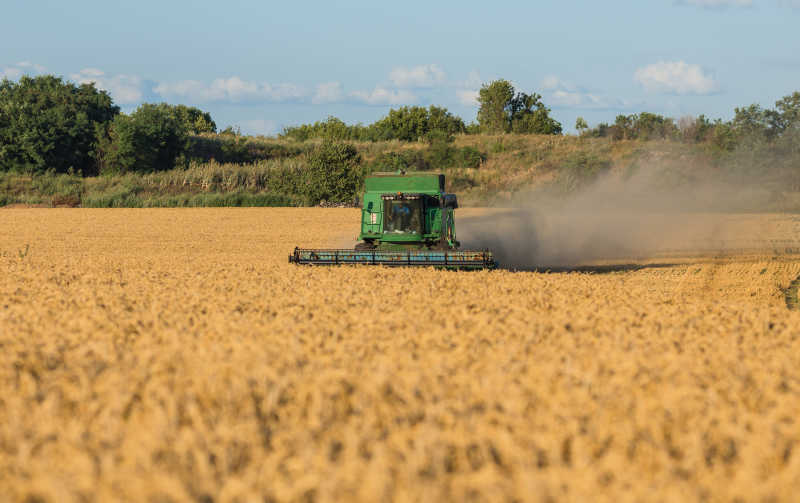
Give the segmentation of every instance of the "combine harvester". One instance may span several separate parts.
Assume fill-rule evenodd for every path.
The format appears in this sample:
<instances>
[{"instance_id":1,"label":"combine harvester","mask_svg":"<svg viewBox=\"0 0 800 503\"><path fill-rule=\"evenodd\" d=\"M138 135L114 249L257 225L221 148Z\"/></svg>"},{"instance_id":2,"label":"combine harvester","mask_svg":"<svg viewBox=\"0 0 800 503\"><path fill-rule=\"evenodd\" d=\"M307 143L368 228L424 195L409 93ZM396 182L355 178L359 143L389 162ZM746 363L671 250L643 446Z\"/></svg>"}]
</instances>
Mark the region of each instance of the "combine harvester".
<instances>
[{"instance_id":1,"label":"combine harvester","mask_svg":"<svg viewBox=\"0 0 800 503\"><path fill-rule=\"evenodd\" d=\"M289 258L289 263L319 265L363 264L367 265L439 267L457 269L494 269L497 265L492 253L487 250L480 251L458 250L460 244L456 239L454 211L458 206L456 195L445 193L445 178L443 174L420 173L408 173L401 171L396 173L377 173L366 178L361 221L360 242L352 249L306 249L296 248Z\"/></svg>"}]
</instances>

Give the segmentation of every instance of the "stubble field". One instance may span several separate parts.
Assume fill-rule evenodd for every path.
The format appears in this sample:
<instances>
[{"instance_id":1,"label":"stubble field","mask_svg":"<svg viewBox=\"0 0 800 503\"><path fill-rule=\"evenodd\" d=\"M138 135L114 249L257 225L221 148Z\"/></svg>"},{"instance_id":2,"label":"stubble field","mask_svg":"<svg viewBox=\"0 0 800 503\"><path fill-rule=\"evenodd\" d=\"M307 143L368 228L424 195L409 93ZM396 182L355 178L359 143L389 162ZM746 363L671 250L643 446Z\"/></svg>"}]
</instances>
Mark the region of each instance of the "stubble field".
<instances>
[{"instance_id":1,"label":"stubble field","mask_svg":"<svg viewBox=\"0 0 800 503\"><path fill-rule=\"evenodd\" d=\"M290 266L286 257L294 246L352 246L358 209L202 209L162 210L0 209L0 500L18 501L794 501L800 485L800 314L786 308L783 290L800 274L800 221L790 215L731 216L740 231L722 239L740 239L749 228L746 250L728 253L676 251L597 268L551 272L472 272L369 268L314 268ZM480 210L459 210L459 220L479 216Z\"/></svg>"}]
</instances>

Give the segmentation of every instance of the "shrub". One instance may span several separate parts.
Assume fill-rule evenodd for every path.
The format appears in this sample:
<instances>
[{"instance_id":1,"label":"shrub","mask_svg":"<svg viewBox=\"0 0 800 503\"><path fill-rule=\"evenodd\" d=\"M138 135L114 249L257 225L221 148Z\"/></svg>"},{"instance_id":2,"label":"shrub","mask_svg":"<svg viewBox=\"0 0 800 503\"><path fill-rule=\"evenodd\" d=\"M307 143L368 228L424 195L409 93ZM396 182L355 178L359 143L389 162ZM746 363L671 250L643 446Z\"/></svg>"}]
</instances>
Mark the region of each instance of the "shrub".
<instances>
[{"instance_id":1,"label":"shrub","mask_svg":"<svg viewBox=\"0 0 800 503\"><path fill-rule=\"evenodd\" d=\"M317 204L323 200L331 202L349 202L355 199L356 193L362 183L362 175L360 167L361 157L355 147L346 143L327 141L309 155L306 171L304 192L309 204Z\"/></svg>"}]
</instances>

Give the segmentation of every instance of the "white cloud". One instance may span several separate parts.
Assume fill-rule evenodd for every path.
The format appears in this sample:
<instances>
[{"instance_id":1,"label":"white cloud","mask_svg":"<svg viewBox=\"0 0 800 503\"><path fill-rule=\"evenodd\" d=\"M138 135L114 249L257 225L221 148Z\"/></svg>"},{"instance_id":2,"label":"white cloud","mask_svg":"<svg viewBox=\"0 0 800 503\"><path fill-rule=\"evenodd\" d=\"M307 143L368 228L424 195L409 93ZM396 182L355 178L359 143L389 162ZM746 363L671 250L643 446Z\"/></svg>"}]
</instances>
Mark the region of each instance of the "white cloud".
<instances>
[{"instance_id":1,"label":"white cloud","mask_svg":"<svg viewBox=\"0 0 800 503\"><path fill-rule=\"evenodd\" d=\"M33 73L44 73L46 69L44 66L26 61L23 61L16 64L15 66L19 67L26 70L30 71Z\"/></svg>"},{"instance_id":2,"label":"white cloud","mask_svg":"<svg viewBox=\"0 0 800 503\"><path fill-rule=\"evenodd\" d=\"M592 93L562 89L557 89L548 97L544 100L546 105L552 103L553 106L565 108L592 109L618 109L630 107L630 103L623 100L609 98Z\"/></svg>"},{"instance_id":3,"label":"white cloud","mask_svg":"<svg viewBox=\"0 0 800 503\"><path fill-rule=\"evenodd\" d=\"M699 65L689 64L683 61L664 62L663 61L637 69L634 76L635 80L650 92L658 92L683 95L691 94L702 95L712 94L717 91L719 87L716 81L702 69Z\"/></svg>"},{"instance_id":4,"label":"white cloud","mask_svg":"<svg viewBox=\"0 0 800 503\"><path fill-rule=\"evenodd\" d=\"M312 104L325 104L341 102L344 96L341 83L337 82L326 82L328 83L323 83L316 86L316 91L312 99Z\"/></svg>"},{"instance_id":5,"label":"white cloud","mask_svg":"<svg viewBox=\"0 0 800 503\"><path fill-rule=\"evenodd\" d=\"M479 95L479 90L468 90L457 90L456 93L459 103L466 106L478 106L478 102L477 99Z\"/></svg>"},{"instance_id":6,"label":"white cloud","mask_svg":"<svg viewBox=\"0 0 800 503\"><path fill-rule=\"evenodd\" d=\"M81 75L87 77L101 77L105 74L102 70L94 68L85 68L78 73Z\"/></svg>"},{"instance_id":7,"label":"white cloud","mask_svg":"<svg viewBox=\"0 0 800 503\"><path fill-rule=\"evenodd\" d=\"M143 99L145 87L145 83L143 79L137 76L121 74L113 75L106 75L104 71L96 68L86 68L75 74L70 75L70 78L79 84L83 84L94 83L97 88L106 91L111 95L115 102L123 105L140 103Z\"/></svg>"},{"instance_id":8,"label":"white cloud","mask_svg":"<svg viewBox=\"0 0 800 503\"><path fill-rule=\"evenodd\" d=\"M215 79L209 84L192 80L186 80L173 83L161 83L155 87L154 91L163 97L170 98L187 99L194 102L232 102L236 103L249 102L279 102L300 101L309 95L302 87L290 83L279 84L261 83L244 80L237 76Z\"/></svg>"},{"instance_id":9,"label":"white cloud","mask_svg":"<svg viewBox=\"0 0 800 503\"><path fill-rule=\"evenodd\" d=\"M554 91L552 94L552 103L555 105L569 107L577 107L583 105L586 98L590 96L581 94L581 93L569 91L559 89Z\"/></svg>"},{"instance_id":10,"label":"white cloud","mask_svg":"<svg viewBox=\"0 0 800 503\"><path fill-rule=\"evenodd\" d=\"M370 105L405 105L415 103L419 100L414 94L406 90L393 90L379 86L371 91L355 91L349 95L357 101Z\"/></svg>"},{"instance_id":11,"label":"white cloud","mask_svg":"<svg viewBox=\"0 0 800 503\"><path fill-rule=\"evenodd\" d=\"M461 105L473 107L478 106L477 99L479 95L479 89L483 84L480 74L477 70L472 70L464 81L457 84L455 93L458 101Z\"/></svg>"},{"instance_id":12,"label":"white cloud","mask_svg":"<svg viewBox=\"0 0 800 503\"><path fill-rule=\"evenodd\" d=\"M445 72L435 64L417 66L412 68L398 67L394 68L390 73L389 77L391 81L396 87L403 88L426 88L433 87L444 82L446 77Z\"/></svg>"},{"instance_id":13,"label":"white cloud","mask_svg":"<svg viewBox=\"0 0 800 503\"><path fill-rule=\"evenodd\" d=\"M541 85L542 89L547 90L552 90L557 89L564 86L564 85L558 77L554 75L547 75L542 81Z\"/></svg>"},{"instance_id":14,"label":"white cloud","mask_svg":"<svg viewBox=\"0 0 800 503\"><path fill-rule=\"evenodd\" d=\"M600 110L615 109L621 109L630 107L631 103L627 101L591 92L570 82L563 80L555 75L548 75L542 81L540 86L543 90L543 100L546 105L561 108L590 109Z\"/></svg>"},{"instance_id":15,"label":"white cloud","mask_svg":"<svg viewBox=\"0 0 800 503\"><path fill-rule=\"evenodd\" d=\"M44 66L26 61L22 61L4 68L0 69L0 80L5 79L16 80L25 75L35 75L44 73L46 69Z\"/></svg>"},{"instance_id":16,"label":"white cloud","mask_svg":"<svg viewBox=\"0 0 800 503\"><path fill-rule=\"evenodd\" d=\"M24 72L20 69L15 67L4 67L0 73L0 79L16 80L22 76Z\"/></svg>"},{"instance_id":17,"label":"white cloud","mask_svg":"<svg viewBox=\"0 0 800 503\"><path fill-rule=\"evenodd\" d=\"M257 119L241 121L240 128L244 134L270 136L276 134L278 131L278 127L276 122L272 120Z\"/></svg>"}]
</instances>

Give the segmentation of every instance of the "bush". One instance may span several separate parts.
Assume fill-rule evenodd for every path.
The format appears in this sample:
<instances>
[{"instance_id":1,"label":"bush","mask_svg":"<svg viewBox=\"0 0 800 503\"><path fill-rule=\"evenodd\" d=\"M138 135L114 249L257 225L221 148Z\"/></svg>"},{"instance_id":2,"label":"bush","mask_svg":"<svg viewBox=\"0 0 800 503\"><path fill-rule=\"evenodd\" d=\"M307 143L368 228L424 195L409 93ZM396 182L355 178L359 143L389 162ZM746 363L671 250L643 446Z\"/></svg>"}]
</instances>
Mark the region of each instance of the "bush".
<instances>
[{"instance_id":1,"label":"bush","mask_svg":"<svg viewBox=\"0 0 800 503\"><path fill-rule=\"evenodd\" d=\"M115 118L110 129L110 142L106 144L101 170L105 174L132 172L150 172L167 170L175 167L177 158L186 154L188 135L184 124L169 104L143 104L130 115L120 115Z\"/></svg>"},{"instance_id":2,"label":"bush","mask_svg":"<svg viewBox=\"0 0 800 503\"><path fill-rule=\"evenodd\" d=\"M23 77L16 83L6 80L0 81L0 171L16 171L30 173L42 173L49 169L59 173L67 173L70 169L85 174L94 174L97 170L97 149L98 137L103 137L110 122L119 112L119 108L113 105L111 97L104 91L97 90L93 84L74 85L54 76Z\"/></svg>"},{"instance_id":3,"label":"bush","mask_svg":"<svg viewBox=\"0 0 800 503\"><path fill-rule=\"evenodd\" d=\"M357 150L351 145L346 143L326 141L308 156L308 167L306 168L304 194L307 198L309 204L317 204L324 200L330 202L350 202L354 200L361 185L363 176L360 169L361 157Z\"/></svg>"}]
</instances>

